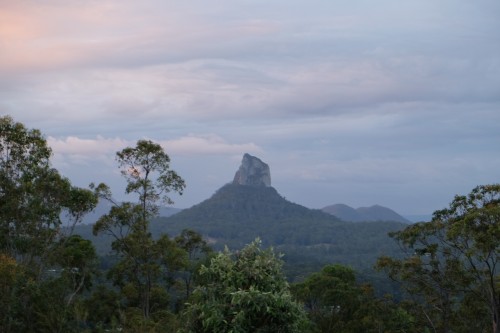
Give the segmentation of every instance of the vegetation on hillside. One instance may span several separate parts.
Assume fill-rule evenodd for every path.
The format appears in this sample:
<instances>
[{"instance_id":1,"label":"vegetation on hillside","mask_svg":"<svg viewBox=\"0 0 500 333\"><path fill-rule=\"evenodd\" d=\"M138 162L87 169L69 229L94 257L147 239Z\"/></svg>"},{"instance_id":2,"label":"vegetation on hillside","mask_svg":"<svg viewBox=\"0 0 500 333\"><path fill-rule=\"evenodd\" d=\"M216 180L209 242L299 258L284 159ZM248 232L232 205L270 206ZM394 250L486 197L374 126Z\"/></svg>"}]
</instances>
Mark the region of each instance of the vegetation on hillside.
<instances>
[{"instance_id":1,"label":"vegetation on hillside","mask_svg":"<svg viewBox=\"0 0 500 333\"><path fill-rule=\"evenodd\" d=\"M240 248L257 238L261 239L264 246L272 246L277 250L284 254L285 270L289 279L295 281L319 269L324 265L335 262L353 266L360 270L373 272L372 267L378 257L382 255L397 255L399 248L388 236L389 232L403 229L406 224L388 221L352 223L343 222L331 215L319 210L313 210L286 200L273 187L259 187L228 184L219 189L212 197L192 207L170 217L157 219L152 222L151 231L156 234L163 232L176 234L186 227L192 229L211 240L211 246L220 251L226 246L233 248Z\"/></svg>"}]
</instances>

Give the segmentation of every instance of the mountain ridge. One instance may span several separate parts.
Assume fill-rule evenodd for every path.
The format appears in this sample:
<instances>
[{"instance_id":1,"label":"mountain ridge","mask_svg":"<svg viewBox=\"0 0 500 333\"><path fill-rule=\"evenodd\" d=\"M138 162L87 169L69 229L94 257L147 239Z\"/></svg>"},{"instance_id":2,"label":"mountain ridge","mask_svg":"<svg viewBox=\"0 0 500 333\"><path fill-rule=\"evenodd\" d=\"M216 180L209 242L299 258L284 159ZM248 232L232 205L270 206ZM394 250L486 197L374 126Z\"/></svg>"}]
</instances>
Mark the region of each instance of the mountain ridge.
<instances>
[{"instance_id":1,"label":"mountain ridge","mask_svg":"<svg viewBox=\"0 0 500 333\"><path fill-rule=\"evenodd\" d=\"M365 207L353 208L345 204L334 204L322 208L321 210L325 212L333 215L344 221L353 222L393 221L409 224L410 221L393 210L389 208L376 204L369 207Z\"/></svg>"},{"instance_id":2,"label":"mountain ridge","mask_svg":"<svg viewBox=\"0 0 500 333\"><path fill-rule=\"evenodd\" d=\"M304 206L288 201L278 193L276 189L270 186L258 187L229 183L218 189L211 197L192 207L181 211L174 215L161 219L166 221L164 230L159 230L157 225L153 224L151 229L159 232L166 231L176 233L187 227L191 228L212 239L219 239L231 243L233 238L244 240L241 244L251 241L258 236L266 243L276 245L283 242L276 242L267 239L269 229L274 229L293 225L298 229L300 224L321 223L343 223L336 217L316 209L310 209Z\"/></svg>"}]
</instances>

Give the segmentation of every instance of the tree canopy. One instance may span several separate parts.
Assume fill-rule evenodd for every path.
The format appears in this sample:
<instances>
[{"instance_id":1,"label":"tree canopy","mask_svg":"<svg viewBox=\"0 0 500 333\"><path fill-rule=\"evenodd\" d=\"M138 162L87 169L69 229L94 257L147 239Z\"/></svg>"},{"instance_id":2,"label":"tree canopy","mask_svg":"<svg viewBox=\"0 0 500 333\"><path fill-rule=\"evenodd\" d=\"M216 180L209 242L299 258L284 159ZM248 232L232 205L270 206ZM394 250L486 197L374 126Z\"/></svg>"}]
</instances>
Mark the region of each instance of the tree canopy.
<instances>
[{"instance_id":1,"label":"tree canopy","mask_svg":"<svg viewBox=\"0 0 500 333\"><path fill-rule=\"evenodd\" d=\"M237 252L231 253L228 249L212 258L208 266L202 266L200 270L201 279L200 286L196 288L187 306L185 313L186 323L185 332L282 332L301 332L305 321L305 316L302 306L293 300L288 284L282 272L282 262L272 249L264 250L260 248L260 240L256 240Z\"/></svg>"},{"instance_id":2,"label":"tree canopy","mask_svg":"<svg viewBox=\"0 0 500 333\"><path fill-rule=\"evenodd\" d=\"M135 147L128 147L116 153L116 158L122 174L127 183L126 193L139 195L137 203L126 202L122 203L114 202L110 189L102 183L95 187L96 194L101 198L114 204L109 213L101 217L93 227L94 234L105 233L111 235L114 239L112 247L119 259L118 263L109 271L108 276L113 282L115 286L119 287L129 310L141 310L137 320L139 324L131 324L130 320L126 324L132 329L146 330L143 325L150 327L156 325L152 315L168 306L166 291L173 285L172 273L187 264L187 253L165 234L160 235L159 239L153 239L149 228L150 220L157 215L159 202L171 203L172 201L168 195L171 191L181 194L185 186L184 180L174 171L169 168L170 159L160 145L148 140L139 140ZM162 302L157 301L162 298Z\"/></svg>"},{"instance_id":3,"label":"tree canopy","mask_svg":"<svg viewBox=\"0 0 500 333\"><path fill-rule=\"evenodd\" d=\"M489 326L494 333L500 332L499 320L500 312L500 273L498 265L500 258L500 184L476 186L467 196L456 196L449 207L435 212L431 221L414 224L401 231L391 234L406 252L406 257L402 259L383 257L378 260L378 267L387 271L390 277L402 281L405 288L413 298L423 320L429 327L438 332L469 331L474 326L477 331L483 331Z\"/></svg>"},{"instance_id":4,"label":"tree canopy","mask_svg":"<svg viewBox=\"0 0 500 333\"><path fill-rule=\"evenodd\" d=\"M71 235L74 226L81 221L84 215L92 210L97 203L97 198L92 191L72 186L68 179L60 175L58 171L51 166L50 159L52 152L40 131L35 129L28 129L22 124L14 121L10 116L0 117L0 265L3 270L9 268L10 273L2 277L0 288L2 290L0 318L0 328L1 332L62 331L67 330L74 322L73 317L77 297L85 288L89 287L96 257L92 242ZM61 217L64 213L68 219L68 225L64 225Z\"/></svg>"}]
</instances>

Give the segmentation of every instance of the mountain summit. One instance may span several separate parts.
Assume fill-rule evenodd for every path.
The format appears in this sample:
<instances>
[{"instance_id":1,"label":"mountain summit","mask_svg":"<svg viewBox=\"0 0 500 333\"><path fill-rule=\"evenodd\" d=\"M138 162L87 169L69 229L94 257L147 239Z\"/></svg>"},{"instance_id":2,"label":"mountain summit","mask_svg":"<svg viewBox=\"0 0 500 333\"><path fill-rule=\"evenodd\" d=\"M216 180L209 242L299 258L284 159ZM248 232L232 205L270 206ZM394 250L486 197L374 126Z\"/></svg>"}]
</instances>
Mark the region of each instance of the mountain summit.
<instances>
[{"instance_id":1,"label":"mountain summit","mask_svg":"<svg viewBox=\"0 0 500 333\"><path fill-rule=\"evenodd\" d=\"M245 153L242 160L241 164L234 177L233 184L254 186L261 187L271 187L271 181L270 170L269 166L258 158Z\"/></svg>"}]
</instances>

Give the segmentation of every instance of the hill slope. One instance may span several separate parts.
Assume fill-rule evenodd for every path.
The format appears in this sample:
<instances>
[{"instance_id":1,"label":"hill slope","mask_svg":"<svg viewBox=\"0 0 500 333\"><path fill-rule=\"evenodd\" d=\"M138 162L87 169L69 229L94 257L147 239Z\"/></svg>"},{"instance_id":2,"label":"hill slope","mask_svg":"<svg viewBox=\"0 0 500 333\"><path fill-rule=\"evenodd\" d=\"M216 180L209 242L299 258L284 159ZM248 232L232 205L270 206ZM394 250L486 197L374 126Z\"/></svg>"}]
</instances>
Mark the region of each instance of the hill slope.
<instances>
[{"instance_id":1,"label":"hill slope","mask_svg":"<svg viewBox=\"0 0 500 333\"><path fill-rule=\"evenodd\" d=\"M257 237L261 238L265 246L273 246L277 251L284 253L285 267L288 276L294 281L330 263L340 263L352 266L360 271L371 271L376 259L382 255L394 255L400 251L395 242L387 236L388 232L402 229L405 225L399 222L391 221L366 222L352 223L341 221L334 216L318 210L313 210L286 200L272 187L257 187L232 184L228 184L219 189L213 196L201 203L167 218L160 218L153 221L151 228L154 234L167 233L172 236L187 228L195 230L211 241L212 245L215 249L221 249L226 245L233 249L239 249Z\"/></svg>"},{"instance_id":2,"label":"hill slope","mask_svg":"<svg viewBox=\"0 0 500 333\"><path fill-rule=\"evenodd\" d=\"M298 236L297 234L302 231L308 234L312 225L328 227L342 223L335 217L318 210L313 210L286 200L272 187L260 187L232 184L227 184L221 188L210 198L188 209L182 211L170 217L156 220L151 226L153 232L161 232L178 233L185 228L191 228L203 234L215 242L239 246L251 241L256 237L260 237L264 243L271 245L279 245L285 243L296 243L298 238L306 238L306 235Z\"/></svg>"}]
</instances>

